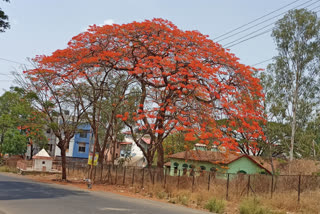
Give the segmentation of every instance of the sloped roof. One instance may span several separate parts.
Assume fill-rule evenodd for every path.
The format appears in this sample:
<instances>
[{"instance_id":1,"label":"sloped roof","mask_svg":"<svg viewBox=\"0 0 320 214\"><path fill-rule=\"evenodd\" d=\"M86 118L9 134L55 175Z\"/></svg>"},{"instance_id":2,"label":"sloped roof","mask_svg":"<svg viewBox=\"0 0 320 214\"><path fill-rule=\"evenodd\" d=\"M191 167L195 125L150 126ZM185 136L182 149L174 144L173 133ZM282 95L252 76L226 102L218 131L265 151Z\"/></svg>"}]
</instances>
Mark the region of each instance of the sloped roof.
<instances>
[{"instance_id":1,"label":"sloped roof","mask_svg":"<svg viewBox=\"0 0 320 214\"><path fill-rule=\"evenodd\" d=\"M189 151L185 151L174 154L169 156L169 158L174 158L188 160L203 161L210 162L214 163L215 162L225 163L226 164L233 160L237 158L242 155L238 155L229 153L228 154L219 152L207 151L195 150L191 150Z\"/></svg>"},{"instance_id":2,"label":"sloped roof","mask_svg":"<svg viewBox=\"0 0 320 214\"><path fill-rule=\"evenodd\" d=\"M264 161L262 165L261 162L262 159L256 159L255 161L255 157L252 157L244 154L226 153L217 152L211 151L191 150L190 151L186 151L177 153L169 156L169 158L174 158L179 159L190 160L208 162L215 164L229 164L243 157L245 157L252 161L254 163L261 168L265 170L270 174L271 174L271 170L267 167L263 166L265 162ZM269 164L265 164L266 166Z\"/></svg>"},{"instance_id":3,"label":"sloped roof","mask_svg":"<svg viewBox=\"0 0 320 214\"><path fill-rule=\"evenodd\" d=\"M52 159L45 149L42 149L42 150L37 153L37 154L33 156L33 159Z\"/></svg>"}]
</instances>

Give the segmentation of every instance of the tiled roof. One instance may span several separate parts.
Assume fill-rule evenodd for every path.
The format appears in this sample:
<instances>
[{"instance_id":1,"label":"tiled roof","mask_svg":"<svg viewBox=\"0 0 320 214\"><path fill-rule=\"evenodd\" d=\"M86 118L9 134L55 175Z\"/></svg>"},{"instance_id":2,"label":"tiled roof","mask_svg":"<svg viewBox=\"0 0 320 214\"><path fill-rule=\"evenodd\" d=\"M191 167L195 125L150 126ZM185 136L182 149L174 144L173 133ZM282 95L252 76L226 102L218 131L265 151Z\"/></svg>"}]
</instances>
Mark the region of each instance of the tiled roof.
<instances>
[{"instance_id":1,"label":"tiled roof","mask_svg":"<svg viewBox=\"0 0 320 214\"><path fill-rule=\"evenodd\" d=\"M147 144L150 144L151 140L152 139L148 138L142 137L144 138L140 138Z\"/></svg>"},{"instance_id":2,"label":"tiled roof","mask_svg":"<svg viewBox=\"0 0 320 214\"><path fill-rule=\"evenodd\" d=\"M119 142L120 145L125 145L132 144L132 142Z\"/></svg>"},{"instance_id":3,"label":"tiled roof","mask_svg":"<svg viewBox=\"0 0 320 214\"><path fill-rule=\"evenodd\" d=\"M188 160L204 161L208 162L217 163L215 162L226 163L226 164L233 160L237 158L242 155L238 155L229 153L228 154L219 152L208 151L194 150L189 150L191 151L186 151L177 153L169 156L170 158L174 158Z\"/></svg>"},{"instance_id":4,"label":"tiled roof","mask_svg":"<svg viewBox=\"0 0 320 214\"><path fill-rule=\"evenodd\" d=\"M199 161L210 162L214 164L228 164L233 162L243 157L247 158L256 164L261 168L265 169L267 172L271 174L271 169L270 165L265 161L261 161L264 159L257 157L249 156L244 154L226 153L217 152L211 151L191 150L190 151L186 151L177 153L169 156L169 158L174 158L179 159L190 160Z\"/></svg>"}]
</instances>

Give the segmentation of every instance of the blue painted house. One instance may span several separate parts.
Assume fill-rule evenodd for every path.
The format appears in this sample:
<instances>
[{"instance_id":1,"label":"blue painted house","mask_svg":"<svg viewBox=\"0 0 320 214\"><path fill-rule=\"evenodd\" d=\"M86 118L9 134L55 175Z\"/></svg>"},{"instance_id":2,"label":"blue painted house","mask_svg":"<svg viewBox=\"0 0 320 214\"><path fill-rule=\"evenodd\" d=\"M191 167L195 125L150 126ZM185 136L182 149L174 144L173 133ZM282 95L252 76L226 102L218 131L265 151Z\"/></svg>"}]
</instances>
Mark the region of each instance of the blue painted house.
<instances>
[{"instance_id":1,"label":"blue painted house","mask_svg":"<svg viewBox=\"0 0 320 214\"><path fill-rule=\"evenodd\" d=\"M74 144L73 148L72 157L81 158L88 158L89 153L90 139L90 132L91 128L89 124L83 124L78 127L78 130L74 137Z\"/></svg>"}]
</instances>

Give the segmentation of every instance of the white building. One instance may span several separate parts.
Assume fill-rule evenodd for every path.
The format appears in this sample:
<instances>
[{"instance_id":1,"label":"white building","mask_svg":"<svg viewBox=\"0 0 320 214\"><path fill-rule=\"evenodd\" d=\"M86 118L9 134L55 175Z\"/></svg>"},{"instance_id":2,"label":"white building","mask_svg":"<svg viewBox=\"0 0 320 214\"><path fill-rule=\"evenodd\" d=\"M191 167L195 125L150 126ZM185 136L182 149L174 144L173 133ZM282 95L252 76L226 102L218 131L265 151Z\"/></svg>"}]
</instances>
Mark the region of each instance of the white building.
<instances>
[{"instance_id":1,"label":"white building","mask_svg":"<svg viewBox=\"0 0 320 214\"><path fill-rule=\"evenodd\" d=\"M126 164L124 165L131 166L136 166L145 167L147 164L147 162L142 151L135 142L132 137L130 132L124 132L125 136L124 141L120 143L121 148L120 149L120 158L123 158L130 157ZM147 149L149 144L150 144L150 138L144 137L142 138L141 139L141 145L146 149Z\"/></svg>"},{"instance_id":2,"label":"white building","mask_svg":"<svg viewBox=\"0 0 320 214\"><path fill-rule=\"evenodd\" d=\"M70 140L70 141L68 149L66 151L66 157L73 157L74 143L75 142L74 137ZM56 157L57 156L61 156L61 151L59 147L57 146L58 142L58 138L56 138L56 143L54 156Z\"/></svg>"},{"instance_id":3,"label":"white building","mask_svg":"<svg viewBox=\"0 0 320 214\"><path fill-rule=\"evenodd\" d=\"M48 153L47 153L45 149L42 149L42 150L35 155L34 155L32 159L33 159L32 169L35 171L44 171L48 172L52 170L52 159Z\"/></svg>"}]
</instances>

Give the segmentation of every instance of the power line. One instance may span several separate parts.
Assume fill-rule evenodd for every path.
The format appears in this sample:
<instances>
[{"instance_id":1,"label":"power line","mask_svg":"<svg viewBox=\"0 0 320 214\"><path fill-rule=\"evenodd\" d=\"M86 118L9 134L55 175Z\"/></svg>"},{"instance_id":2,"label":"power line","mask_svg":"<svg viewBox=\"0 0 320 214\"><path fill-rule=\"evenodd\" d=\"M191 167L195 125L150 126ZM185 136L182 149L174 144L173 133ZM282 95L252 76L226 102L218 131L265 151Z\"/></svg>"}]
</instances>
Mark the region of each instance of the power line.
<instances>
[{"instance_id":1,"label":"power line","mask_svg":"<svg viewBox=\"0 0 320 214\"><path fill-rule=\"evenodd\" d=\"M272 60L274 58L269 58L269 59L256 63L250 66L256 66L261 64Z\"/></svg>"},{"instance_id":2,"label":"power line","mask_svg":"<svg viewBox=\"0 0 320 214\"><path fill-rule=\"evenodd\" d=\"M287 11L281 13L268 19L258 23L250 27L246 28L245 29L230 35L231 36L228 36L217 41L218 42L225 40L239 34L251 29L252 28L253 28L262 24L275 18L287 13L289 11L295 9L308 3L314 0L308 0L308 1L301 4L295 7L294 7ZM305 6L305 8L306 8L318 2L319 2L319 0L315 2L314 2L309 5ZM272 23L266 26L269 26L275 23L274 21L273 23Z\"/></svg>"},{"instance_id":3,"label":"power line","mask_svg":"<svg viewBox=\"0 0 320 214\"><path fill-rule=\"evenodd\" d=\"M224 45L227 46L240 40L241 39L243 39L247 37L248 36L252 35L252 34L262 30L274 24L275 23L277 22L273 22L273 23L266 25L265 26L254 31L249 33L244 36L241 37L226 44ZM317 1L309 5L304 8L305 9L310 6L320 1L320 0L317 0ZM313 10L319 7L320 7L320 5L311 9L312 10ZM268 30L266 33L269 32ZM270 32L272 29L271 27L271 29Z\"/></svg>"},{"instance_id":4,"label":"power line","mask_svg":"<svg viewBox=\"0 0 320 214\"><path fill-rule=\"evenodd\" d=\"M233 41L226 44L225 43L226 48L229 48L242 43L249 40L257 37L269 32L271 32L273 28L269 28L268 30L264 31L261 33L255 35L248 38L245 37L249 36L252 35L252 34L262 30L271 25L274 24L274 23L270 24L269 24L244 36L239 38L239 39ZM317 1L307 6L308 7L315 3L319 2L320 0ZM312 10L316 9L316 8L320 7L320 5L318 6L317 6L311 9ZM243 40L239 40L242 39L245 38L247 38ZM306 9L306 8L307 7L303 8ZM238 41L240 42L237 42ZM234 43L236 44L233 44Z\"/></svg>"},{"instance_id":5,"label":"power line","mask_svg":"<svg viewBox=\"0 0 320 214\"><path fill-rule=\"evenodd\" d=\"M213 38L213 40L220 38L233 32L234 31L235 31L244 27L259 20L276 12L282 9L295 3L299 1L300 0L295 0L295 1L284 6L267 14L260 17L243 25L234 29L229 31L229 32L223 34L217 37Z\"/></svg>"},{"instance_id":6,"label":"power line","mask_svg":"<svg viewBox=\"0 0 320 214\"><path fill-rule=\"evenodd\" d=\"M226 47L224 48L229 48L242 43L249 40L262 35L273 30L271 29L273 28L269 29L253 36L246 39L240 41L232 45Z\"/></svg>"},{"instance_id":7,"label":"power line","mask_svg":"<svg viewBox=\"0 0 320 214\"><path fill-rule=\"evenodd\" d=\"M0 58L0 60L6 61L9 62L18 64L22 65L26 65L28 64L18 62L13 60L2 58Z\"/></svg>"}]
</instances>

